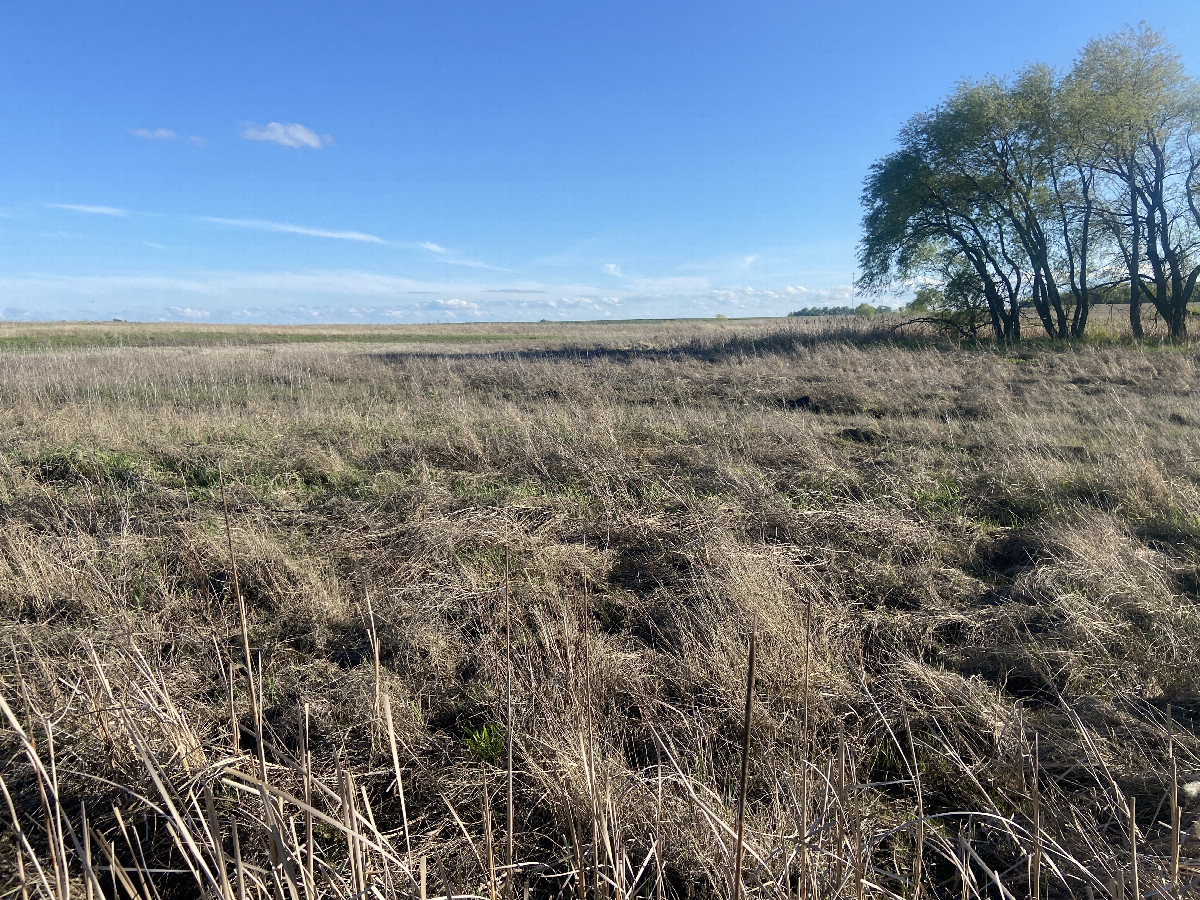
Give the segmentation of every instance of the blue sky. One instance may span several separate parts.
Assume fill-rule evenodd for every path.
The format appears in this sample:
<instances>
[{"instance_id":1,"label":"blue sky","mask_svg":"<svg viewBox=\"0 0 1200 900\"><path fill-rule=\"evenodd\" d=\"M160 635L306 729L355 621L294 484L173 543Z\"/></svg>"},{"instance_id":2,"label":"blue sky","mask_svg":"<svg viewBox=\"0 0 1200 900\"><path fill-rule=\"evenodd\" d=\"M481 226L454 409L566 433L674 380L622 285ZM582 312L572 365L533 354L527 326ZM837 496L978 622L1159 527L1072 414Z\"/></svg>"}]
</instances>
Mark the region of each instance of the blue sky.
<instances>
[{"instance_id":1,"label":"blue sky","mask_svg":"<svg viewBox=\"0 0 1200 900\"><path fill-rule=\"evenodd\" d=\"M1065 68L1088 39L1145 19L1178 46L1191 73L1200 74L1200 20L1195 2L860 2L492 2L390 3L248 2L140 3L7 0L0 8L0 311L6 319L161 319L246 322L454 321L782 314L796 307L849 300L862 178L908 117L934 104L960 79L1010 73L1035 60Z\"/></svg>"}]
</instances>

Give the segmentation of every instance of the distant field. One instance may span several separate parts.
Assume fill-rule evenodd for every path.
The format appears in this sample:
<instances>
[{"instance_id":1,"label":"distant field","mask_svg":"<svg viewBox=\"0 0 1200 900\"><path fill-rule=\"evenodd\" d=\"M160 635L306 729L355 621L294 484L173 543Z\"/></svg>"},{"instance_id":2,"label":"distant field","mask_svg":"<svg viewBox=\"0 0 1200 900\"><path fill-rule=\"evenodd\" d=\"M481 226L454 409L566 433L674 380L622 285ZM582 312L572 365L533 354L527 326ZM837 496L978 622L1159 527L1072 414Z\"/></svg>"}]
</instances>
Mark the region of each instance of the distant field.
<instances>
[{"instance_id":1,"label":"distant field","mask_svg":"<svg viewBox=\"0 0 1200 900\"><path fill-rule=\"evenodd\" d=\"M52 333L8 335L0 337L0 349L64 349L98 347L150 347L278 344L285 343L485 343L535 337L528 335L476 333L466 334L397 333L391 334L310 332L306 333L287 333L249 330L227 333L216 331L199 331L158 329L135 333L96 329Z\"/></svg>"},{"instance_id":2,"label":"distant field","mask_svg":"<svg viewBox=\"0 0 1200 900\"><path fill-rule=\"evenodd\" d=\"M819 336L833 330L858 334L876 332L903 322L903 315L890 315L868 320L852 316L808 317L781 319L657 319L519 323L465 323L410 325L207 325L192 323L75 322L48 323L0 322L0 351L34 351L100 348L178 347L346 343L451 346L463 345L572 343L581 346L622 346L676 343L684 339L712 339L773 326ZM1121 336L1127 332L1127 306L1097 306L1091 314L1091 330L1099 335ZM1147 334L1166 332L1154 316L1147 317ZM1038 325L1031 316L1025 327L1036 338Z\"/></svg>"},{"instance_id":3,"label":"distant field","mask_svg":"<svg viewBox=\"0 0 1200 900\"><path fill-rule=\"evenodd\" d=\"M103 347L168 347L302 343L429 343L433 344L484 343L532 338L538 335L515 332L501 333L477 329L424 327L418 330L399 326L382 326L373 329L344 326L314 327L290 327L219 326L199 327L171 324L122 324L65 323L50 325L0 326L0 349L28 350Z\"/></svg>"},{"instance_id":4,"label":"distant field","mask_svg":"<svg viewBox=\"0 0 1200 900\"><path fill-rule=\"evenodd\" d=\"M1109 896L1137 859L1140 892L1174 893L1172 842L1181 848L1179 882L1200 876L1200 700L1200 356L1194 348L1123 340L1119 315L1086 344L958 347L885 321L719 321L289 328L106 324L0 325L0 698L0 818L20 824L0 831L0 896L88 896L139 897L417 896L423 858L429 896L642 897L728 897L740 799L749 636L757 635L745 789L743 895L768 898L909 897L962 897L1029 896L1034 872L1043 897Z\"/></svg>"},{"instance_id":5,"label":"distant field","mask_svg":"<svg viewBox=\"0 0 1200 900\"><path fill-rule=\"evenodd\" d=\"M677 336L683 328L702 333L721 328L741 328L760 325L763 320L739 320L722 324L709 320L632 320L567 323L481 323L414 325L306 325L302 326L202 325L179 323L77 322L51 323L0 323L0 350L56 350L61 349L212 346L306 343L429 344L440 345L577 340L611 340L634 334L644 337L649 330L665 328Z\"/></svg>"}]
</instances>

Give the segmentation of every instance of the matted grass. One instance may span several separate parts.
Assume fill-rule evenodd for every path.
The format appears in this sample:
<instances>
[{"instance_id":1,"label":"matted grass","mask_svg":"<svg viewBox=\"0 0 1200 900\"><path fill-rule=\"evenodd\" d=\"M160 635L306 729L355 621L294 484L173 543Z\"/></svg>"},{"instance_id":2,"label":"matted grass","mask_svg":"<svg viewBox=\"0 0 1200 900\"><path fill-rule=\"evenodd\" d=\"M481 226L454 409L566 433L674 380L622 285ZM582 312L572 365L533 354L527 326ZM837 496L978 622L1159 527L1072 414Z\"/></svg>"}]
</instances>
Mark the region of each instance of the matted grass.
<instances>
[{"instance_id":1,"label":"matted grass","mask_svg":"<svg viewBox=\"0 0 1200 900\"><path fill-rule=\"evenodd\" d=\"M428 895L671 896L729 893L739 794L748 635L758 634L745 812L744 895L766 897L915 896L947 897L1108 894L1121 876L1142 893L1173 890L1171 797L1178 797L1181 883L1197 874L1200 684L1200 361L1191 349L1110 341L1012 350L890 342L877 325L737 322L334 329L333 340L260 342L244 336L292 331L150 326L5 326L0 339L46 339L0 355L0 629L4 813L19 823L0 834L0 884L38 896L278 896L417 895L423 858ZM430 344L427 335L506 335L504 342Z\"/></svg>"}]
</instances>

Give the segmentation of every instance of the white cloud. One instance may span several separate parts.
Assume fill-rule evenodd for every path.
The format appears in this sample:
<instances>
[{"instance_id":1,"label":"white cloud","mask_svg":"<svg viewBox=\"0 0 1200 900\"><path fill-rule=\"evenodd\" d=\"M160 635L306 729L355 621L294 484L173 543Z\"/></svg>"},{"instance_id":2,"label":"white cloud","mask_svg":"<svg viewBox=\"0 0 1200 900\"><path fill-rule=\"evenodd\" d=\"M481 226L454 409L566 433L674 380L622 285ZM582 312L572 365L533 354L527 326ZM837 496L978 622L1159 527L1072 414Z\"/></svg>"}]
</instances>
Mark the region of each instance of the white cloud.
<instances>
[{"instance_id":1,"label":"white cloud","mask_svg":"<svg viewBox=\"0 0 1200 900\"><path fill-rule=\"evenodd\" d=\"M198 147L203 148L208 146L209 142L206 138L197 135L193 135L188 138L189 142Z\"/></svg>"},{"instance_id":2,"label":"white cloud","mask_svg":"<svg viewBox=\"0 0 1200 900\"><path fill-rule=\"evenodd\" d=\"M166 128L146 129L148 128L140 128L129 131L134 136L149 140L175 140L179 139L179 134L172 129Z\"/></svg>"},{"instance_id":3,"label":"white cloud","mask_svg":"<svg viewBox=\"0 0 1200 900\"><path fill-rule=\"evenodd\" d=\"M418 242L417 245L421 248L437 254L446 254L448 251L443 247L433 242Z\"/></svg>"},{"instance_id":4,"label":"white cloud","mask_svg":"<svg viewBox=\"0 0 1200 900\"><path fill-rule=\"evenodd\" d=\"M619 265L612 263L608 263L604 265L604 269L608 274L619 277L622 276L622 271Z\"/></svg>"},{"instance_id":5,"label":"white cloud","mask_svg":"<svg viewBox=\"0 0 1200 900\"><path fill-rule=\"evenodd\" d=\"M196 309L189 307L178 307L172 306L167 308L173 312L186 318L209 318L212 311L204 309Z\"/></svg>"},{"instance_id":6,"label":"white cloud","mask_svg":"<svg viewBox=\"0 0 1200 900\"><path fill-rule=\"evenodd\" d=\"M201 221L235 227L248 228L262 231L288 233L316 237L379 244L391 243L375 235L356 231L323 229L284 223L259 220L211 217L200 217Z\"/></svg>"},{"instance_id":7,"label":"white cloud","mask_svg":"<svg viewBox=\"0 0 1200 900\"><path fill-rule=\"evenodd\" d=\"M464 312L476 316L482 316L484 311L478 303L457 298L439 299L420 302L407 307L386 309L381 311L384 316L395 319L404 319L412 321L420 321L421 314L431 314L453 318L457 317L459 312Z\"/></svg>"},{"instance_id":8,"label":"white cloud","mask_svg":"<svg viewBox=\"0 0 1200 900\"><path fill-rule=\"evenodd\" d=\"M248 140L272 142L286 147L320 149L333 143L329 135L320 136L300 123L287 123L271 122L264 126L249 124L243 130L241 136Z\"/></svg>"},{"instance_id":9,"label":"white cloud","mask_svg":"<svg viewBox=\"0 0 1200 900\"><path fill-rule=\"evenodd\" d=\"M124 209L108 206L73 204L47 203L46 206L54 208L90 214L103 215L118 217L126 217L127 213Z\"/></svg>"}]
</instances>

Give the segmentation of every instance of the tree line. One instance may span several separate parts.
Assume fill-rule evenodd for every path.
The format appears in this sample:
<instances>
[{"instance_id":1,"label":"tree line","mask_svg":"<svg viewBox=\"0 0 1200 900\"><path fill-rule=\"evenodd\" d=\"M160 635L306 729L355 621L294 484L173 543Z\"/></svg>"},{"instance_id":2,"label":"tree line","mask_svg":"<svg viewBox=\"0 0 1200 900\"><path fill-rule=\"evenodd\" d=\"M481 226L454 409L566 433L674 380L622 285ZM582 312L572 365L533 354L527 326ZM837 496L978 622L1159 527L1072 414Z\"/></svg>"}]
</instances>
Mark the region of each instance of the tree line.
<instances>
[{"instance_id":1,"label":"tree line","mask_svg":"<svg viewBox=\"0 0 1200 900\"><path fill-rule=\"evenodd\" d=\"M863 302L855 306L818 306L806 307L787 313L788 318L803 317L857 316L864 318L894 312L894 308L889 305L880 305L874 306L867 302Z\"/></svg>"},{"instance_id":2,"label":"tree line","mask_svg":"<svg viewBox=\"0 0 1200 900\"><path fill-rule=\"evenodd\" d=\"M1200 84L1188 77L1177 54L1162 35L1143 25L1090 41L1065 74L1038 63L1011 78L964 82L937 107L914 116L899 133L899 148L873 164L863 188L863 236L858 251L859 289L873 294L900 287L917 288L918 302L952 322L990 331L997 340L1020 340L1023 315L1035 315L1046 335L1056 339L1083 335L1090 311L1098 302L1128 302L1132 334L1142 337L1144 310L1157 311L1174 339L1186 338L1188 309L1200 275Z\"/></svg>"}]
</instances>

